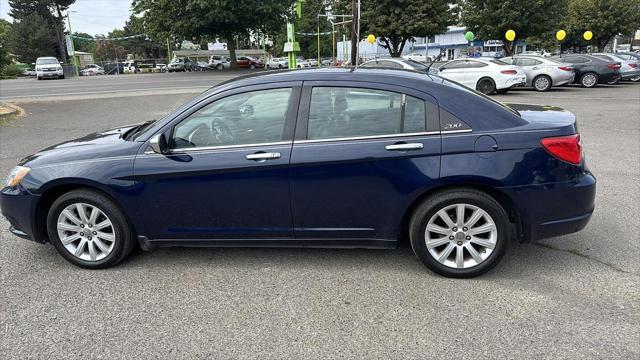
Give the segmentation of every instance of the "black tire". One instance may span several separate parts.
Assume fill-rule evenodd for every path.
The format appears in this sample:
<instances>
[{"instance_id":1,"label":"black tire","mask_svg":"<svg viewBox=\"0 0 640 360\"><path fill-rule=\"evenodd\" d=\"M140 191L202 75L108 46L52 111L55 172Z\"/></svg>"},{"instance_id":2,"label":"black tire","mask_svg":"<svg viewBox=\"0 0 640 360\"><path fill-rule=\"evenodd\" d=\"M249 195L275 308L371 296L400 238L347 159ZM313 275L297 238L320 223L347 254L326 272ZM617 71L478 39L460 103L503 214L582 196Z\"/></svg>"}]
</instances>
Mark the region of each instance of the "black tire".
<instances>
[{"instance_id":1,"label":"black tire","mask_svg":"<svg viewBox=\"0 0 640 360\"><path fill-rule=\"evenodd\" d=\"M541 92L545 92L551 89L552 85L552 80L549 76L545 75L541 75L537 76L533 79L532 84L535 90Z\"/></svg>"},{"instance_id":2,"label":"black tire","mask_svg":"<svg viewBox=\"0 0 640 360\"><path fill-rule=\"evenodd\" d=\"M60 79L65 79L65 75L63 75L58 78Z\"/></svg>"},{"instance_id":3,"label":"black tire","mask_svg":"<svg viewBox=\"0 0 640 360\"><path fill-rule=\"evenodd\" d=\"M460 188L440 192L430 197L417 207L412 216L409 225L410 243L417 258L429 269L443 276L457 278L468 278L478 276L488 271L497 265L508 249L511 239L511 227L506 212L497 201L485 193L472 189ZM444 265L432 256L427 247L425 237L425 231L430 219L441 209L454 204L466 204L478 207L490 215L496 225L497 233L497 239L493 250L486 259L478 264L467 268L455 268ZM463 251L466 255L470 255L467 249ZM450 244L442 244L443 248Z\"/></svg>"},{"instance_id":4,"label":"black tire","mask_svg":"<svg viewBox=\"0 0 640 360\"><path fill-rule=\"evenodd\" d=\"M510 89L508 88L506 89L502 89L496 90L496 93L499 94L506 94Z\"/></svg>"},{"instance_id":5,"label":"black tire","mask_svg":"<svg viewBox=\"0 0 640 360\"><path fill-rule=\"evenodd\" d=\"M254 70L256 68L255 64L251 64L250 67L251 70Z\"/></svg>"},{"instance_id":6,"label":"black tire","mask_svg":"<svg viewBox=\"0 0 640 360\"><path fill-rule=\"evenodd\" d=\"M599 78L597 74L592 72L590 72L583 74L580 78L580 83L582 87L589 88L593 88L597 86L599 82Z\"/></svg>"},{"instance_id":7,"label":"black tire","mask_svg":"<svg viewBox=\"0 0 640 360\"><path fill-rule=\"evenodd\" d=\"M124 215L114 202L107 197L95 191L88 189L78 189L64 194L54 201L48 212L47 219L47 229L50 241L61 255L68 261L80 267L91 269L96 269L107 268L116 265L129 255L135 246L135 234ZM77 257L69 252L62 243L58 235L57 226L57 220L60 214L65 208L74 203L86 203L98 208L111 220L113 226L115 237L115 243L113 248L109 254L101 260L91 261L84 260Z\"/></svg>"},{"instance_id":8,"label":"black tire","mask_svg":"<svg viewBox=\"0 0 640 360\"><path fill-rule=\"evenodd\" d=\"M37 77L36 76L37 80L42 80L42 77L38 76Z\"/></svg>"},{"instance_id":9,"label":"black tire","mask_svg":"<svg viewBox=\"0 0 640 360\"><path fill-rule=\"evenodd\" d=\"M478 82L476 86L476 90L486 95L490 95L493 94L496 90L496 86L494 81L490 78L483 78L478 81Z\"/></svg>"},{"instance_id":10,"label":"black tire","mask_svg":"<svg viewBox=\"0 0 640 360\"><path fill-rule=\"evenodd\" d=\"M640 82L640 76L635 76L637 77L633 77L629 79L630 81L635 82Z\"/></svg>"}]
</instances>

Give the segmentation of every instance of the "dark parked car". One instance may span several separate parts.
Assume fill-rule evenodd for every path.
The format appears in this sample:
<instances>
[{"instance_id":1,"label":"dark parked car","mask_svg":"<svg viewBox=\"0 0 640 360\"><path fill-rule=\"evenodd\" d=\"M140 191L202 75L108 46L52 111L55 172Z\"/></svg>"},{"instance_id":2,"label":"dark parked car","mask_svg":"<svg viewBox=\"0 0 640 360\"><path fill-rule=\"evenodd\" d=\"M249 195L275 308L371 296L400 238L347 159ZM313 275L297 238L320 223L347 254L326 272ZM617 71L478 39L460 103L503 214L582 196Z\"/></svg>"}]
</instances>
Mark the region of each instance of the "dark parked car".
<instances>
[{"instance_id":1,"label":"dark parked car","mask_svg":"<svg viewBox=\"0 0 640 360\"><path fill-rule=\"evenodd\" d=\"M593 56L584 54L564 54L551 57L559 61L572 64L574 67L575 75L574 82L588 88L596 87L599 84L612 84L620 81L620 71L621 63L609 61Z\"/></svg>"},{"instance_id":2,"label":"dark parked car","mask_svg":"<svg viewBox=\"0 0 640 360\"><path fill-rule=\"evenodd\" d=\"M70 263L89 268L103 268L121 262L137 245L144 249L171 246L259 246L369 248L394 248L400 238L407 236L417 257L434 272L453 277L479 276L497 264L511 241L531 241L578 231L586 225L594 209L595 179L585 165L574 115L557 107L529 105L504 105L474 91L438 77L411 71L361 68L285 71L241 78L212 88L158 121L99 132L45 149L20 161L1 190L0 205L13 234L42 243L50 242Z\"/></svg>"},{"instance_id":3,"label":"dark parked car","mask_svg":"<svg viewBox=\"0 0 640 360\"><path fill-rule=\"evenodd\" d=\"M111 75L118 74L123 74L124 72L124 64L121 62L114 62L110 63L106 63L103 67L105 74Z\"/></svg>"}]
</instances>

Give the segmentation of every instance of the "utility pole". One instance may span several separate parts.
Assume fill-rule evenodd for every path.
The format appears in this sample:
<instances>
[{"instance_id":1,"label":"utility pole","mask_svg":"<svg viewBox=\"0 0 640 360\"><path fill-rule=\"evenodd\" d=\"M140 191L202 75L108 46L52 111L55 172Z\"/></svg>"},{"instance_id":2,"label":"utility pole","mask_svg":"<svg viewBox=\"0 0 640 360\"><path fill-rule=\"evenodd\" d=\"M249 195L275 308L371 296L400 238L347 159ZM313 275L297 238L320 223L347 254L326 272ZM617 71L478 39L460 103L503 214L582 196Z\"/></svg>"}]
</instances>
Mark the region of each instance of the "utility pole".
<instances>
[{"instance_id":1,"label":"utility pole","mask_svg":"<svg viewBox=\"0 0 640 360\"><path fill-rule=\"evenodd\" d=\"M358 45L357 40L357 33L359 17L358 10L358 0L352 0L352 14L351 45L351 55L350 53L351 66L357 66L357 49Z\"/></svg>"}]
</instances>

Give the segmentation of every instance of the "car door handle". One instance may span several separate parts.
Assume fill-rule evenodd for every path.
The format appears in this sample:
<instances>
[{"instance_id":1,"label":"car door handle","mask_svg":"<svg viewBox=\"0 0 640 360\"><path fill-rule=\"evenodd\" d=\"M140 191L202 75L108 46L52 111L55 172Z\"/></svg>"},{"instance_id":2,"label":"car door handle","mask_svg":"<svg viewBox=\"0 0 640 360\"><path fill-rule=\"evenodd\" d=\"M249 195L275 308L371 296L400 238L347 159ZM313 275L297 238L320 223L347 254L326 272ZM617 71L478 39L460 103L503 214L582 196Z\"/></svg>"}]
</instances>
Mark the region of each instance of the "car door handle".
<instances>
[{"instance_id":1,"label":"car door handle","mask_svg":"<svg viewBox=\"0 0 640 360\"><path fill-rule=\"evenodd\" d=\"M279 159L282 155L278 152L260 152L252 154L246 155L246 160L260 161L276 159Z\"/></svg>"},{"instance_id":2,"label":"car door handle","mask_svg":"<svg viewBox=\"0 0 640 360\"><path fill-rule=\"evenodd\" d=\"M400 151L419 150L424 148L422 147L424 147L422 143L397 143L399 144L394 144L385 146L385 149L389 151Z\"/></svg>"},{"instance_id":3,"label":"car door handle","mask_svg":"<svg viewBox=\"0 0 640 360\"><path fill-rule=\"evenodd\" d=\"M534 67L531 69L535 70L539 70L541 68L539 67Z\"/></svg>"}]
</instances>

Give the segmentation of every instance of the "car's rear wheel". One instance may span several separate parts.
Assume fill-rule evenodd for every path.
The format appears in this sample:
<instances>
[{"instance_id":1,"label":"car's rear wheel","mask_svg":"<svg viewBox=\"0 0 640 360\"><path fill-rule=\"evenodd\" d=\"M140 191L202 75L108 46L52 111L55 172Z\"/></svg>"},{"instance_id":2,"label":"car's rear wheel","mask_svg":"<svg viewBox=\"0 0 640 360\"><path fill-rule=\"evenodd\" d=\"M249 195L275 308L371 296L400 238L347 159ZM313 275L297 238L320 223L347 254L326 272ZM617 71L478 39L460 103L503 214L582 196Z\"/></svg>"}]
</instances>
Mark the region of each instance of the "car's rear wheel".
<instances>
[{"instance_id":1,"label":"car's rear wheel","mask_svg":"<svg viewBox=\"0 0 640 360\"><path fill-rule=\"evenodd\" d=\"M534 77L533 83L534 89L537 91L544 92L549 90L552 86L552 81L550 77L545 75L540 75L535 78Z\"/></svg>"},{"instance_id":2,"label":"car's rear wheel","mask_svg":"<svg viewBox=\"0 0 640 360\"><path fill-rule=\"evenodd\" d=\"M486 95L489 95L494 93L496 89L496 87L495 83L492 79L488 78L484 78L479 80L475 89Z\"/></svg>"},{"instance_id":3,"label":"car's rear wheel","mask_svg":"<svg viewBox=\"0 0 640 360\"><path fill-rule=\"evenodd\" d=\"M599 79L598 80L598 75L594 73L586 73L581 76L580 81L581 85L586 88L592 88L597 86Z\"/></svg>"},{"instance_id":4,"label":"car's rear wheel","mask_svg":"<svg viewBox=\"0 0 640 360\"><path fill-rule=\"evenodd\" d=\"M124 215L110 199L100 193L90 190L74 190L63 195L55 200L48 212L47 227L49 238L56 249L65 259L74 264L82 267L95 269L109 267L115 265L124 259L131 251L135 244L134 235Z\"/></svg>"},{"instance_id":5,"label":"car's rear wheel","mask_svg":"<svg viewBox=\"0 0 640 360\"><path fill-rule=\"evenodd\" d=\"M485 193L471 189L456 189L438 193L425 201L418 207L411 218L409 231L412 248L419 260L432 271L447 277L466 278L481 275L494 267L506 253L510 238L510 225L505 211L497 201Z\"/></svg>"}]
</instances>

